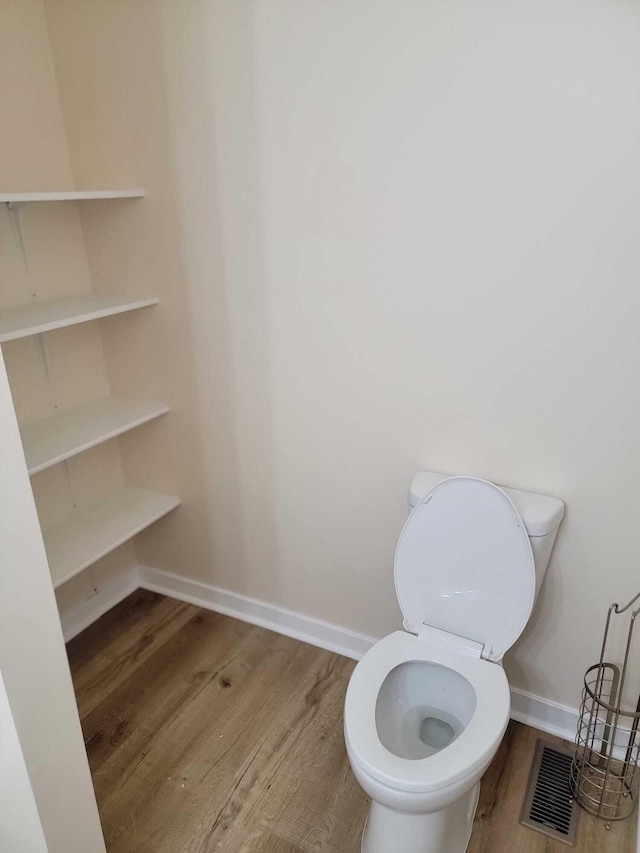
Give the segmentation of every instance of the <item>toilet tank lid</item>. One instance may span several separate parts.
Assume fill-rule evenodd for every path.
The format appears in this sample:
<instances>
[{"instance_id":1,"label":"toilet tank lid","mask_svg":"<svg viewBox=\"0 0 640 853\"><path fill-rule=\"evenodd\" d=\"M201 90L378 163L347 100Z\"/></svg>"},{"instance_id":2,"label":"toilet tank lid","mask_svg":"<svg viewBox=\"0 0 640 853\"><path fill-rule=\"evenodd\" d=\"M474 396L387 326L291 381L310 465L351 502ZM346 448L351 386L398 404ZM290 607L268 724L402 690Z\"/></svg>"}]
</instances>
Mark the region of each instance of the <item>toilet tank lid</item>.
<instances>
[{"instance_id":1,"label":"toilet tank lid","mask_svg":"<svg viewBox=\"0 0 640 853\"><path fill-rule=\"evenodd\" d=\"M500 486L502 490L512 501L524 523L527 532L530 537L544 536L556 530L564 517L565 507L564 502L557 498ZM419 471L413 477L410 485L408 501L411 510L437 485L453 476L435 472L425 471Z\"/></svg>"}]
</instances>

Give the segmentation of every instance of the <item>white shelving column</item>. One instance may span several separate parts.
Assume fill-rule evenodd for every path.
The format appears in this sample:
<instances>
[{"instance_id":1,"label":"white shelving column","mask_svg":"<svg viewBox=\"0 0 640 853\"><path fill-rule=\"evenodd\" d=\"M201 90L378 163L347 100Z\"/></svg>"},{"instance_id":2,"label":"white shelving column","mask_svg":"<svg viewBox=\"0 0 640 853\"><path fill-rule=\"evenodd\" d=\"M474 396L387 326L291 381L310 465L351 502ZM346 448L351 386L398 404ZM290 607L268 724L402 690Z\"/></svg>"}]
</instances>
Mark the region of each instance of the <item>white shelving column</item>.
<instances>
[{"instance_id":1,"label":"white shelving column","mask_svg":"<svg viewBox=\"0 0 640 853\"><path fill-rule=\"evenodd\" d=\"M94 502L76 509L65 519L42 532L53 584L59 586L93 564L179 505L178 497L127 487ZM112 396L52 415L22 428L21 436L29 473L33 475L72 457L167 413L170 408L164 403L132 400ZM45 334L50 331L156 305L159 299L152 297L125 300L91 294L42 300L38 299L0 311L0 344L29 336L39 336L46 371L51 383ZM0 203L7 204L13 228L21 249L26 271L29 276L29 264L20 215L21 205L46 202L86 202L103 200L143 198L145 193L139 189L115 190L70 190L18 193L0 193Z\"/></svg>"}]
</instances>

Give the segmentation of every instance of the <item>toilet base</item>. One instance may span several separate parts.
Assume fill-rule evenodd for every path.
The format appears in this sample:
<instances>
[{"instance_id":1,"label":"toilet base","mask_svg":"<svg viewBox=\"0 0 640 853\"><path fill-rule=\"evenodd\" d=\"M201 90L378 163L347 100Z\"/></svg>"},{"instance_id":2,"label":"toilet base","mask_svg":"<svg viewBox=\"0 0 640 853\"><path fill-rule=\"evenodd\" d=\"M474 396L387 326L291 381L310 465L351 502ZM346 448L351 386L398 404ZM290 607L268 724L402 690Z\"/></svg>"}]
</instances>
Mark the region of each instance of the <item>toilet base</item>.
<instances>
[{"instance_id":1,"label":"toilet base","mask_svg":"<svg viewBox=\"0 0 640 853\"><path fill-rule=\"evenodd\" d=\"M370 810L364 829L361 848L362 853L422 853L465 853L470 839L481 785L477 783L470 792L446 808L426 815L419 815L395 811L372 801Z\"/></svg>"}]
</instances>

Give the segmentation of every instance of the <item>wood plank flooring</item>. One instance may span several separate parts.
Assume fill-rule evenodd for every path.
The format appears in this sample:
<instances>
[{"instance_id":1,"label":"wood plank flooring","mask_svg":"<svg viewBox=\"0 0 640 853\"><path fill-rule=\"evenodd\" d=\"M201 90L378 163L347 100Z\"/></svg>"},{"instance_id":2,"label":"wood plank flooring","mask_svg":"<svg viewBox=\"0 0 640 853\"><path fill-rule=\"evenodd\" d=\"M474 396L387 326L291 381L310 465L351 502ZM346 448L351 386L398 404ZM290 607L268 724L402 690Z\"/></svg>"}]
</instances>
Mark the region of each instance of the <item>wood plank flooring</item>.
<instances>
[{"instance_id":1,"label":"wood plank flooring","mask_svg":"<svg viewBox=\"0 0 640 853\"><path fill-rule=\"evenodd\" d=\"M355 662L260 628L146 591L138 591L68 644L68 652L108 853L357 853L368 802L351 773L344 748L342 725L343 696ZM565 853L572 849L517 824L537 732L513 723L485 779L469 853ZM601 822L583 814L577 853L635 853L635 817L607 830Z\"/></svg>"},{"instance_id":2,"label":"wood plank flooring","mask_svg":"<svg viewBox=\"0 0 640 853\"><path fill-rule=\"evenodd\" d=\"M607 824L582 811L577 842L574 847L551 839L540 833L519 825L519 815L527 783L536 742L539 737L556 744L571 747L570 743L517 723L511 722L506 735L492 764L483 779L473 834L467 853L586 853L636 853L636 813L627 820L614 823L607 830Z\"/></svg>"}]
</instances>

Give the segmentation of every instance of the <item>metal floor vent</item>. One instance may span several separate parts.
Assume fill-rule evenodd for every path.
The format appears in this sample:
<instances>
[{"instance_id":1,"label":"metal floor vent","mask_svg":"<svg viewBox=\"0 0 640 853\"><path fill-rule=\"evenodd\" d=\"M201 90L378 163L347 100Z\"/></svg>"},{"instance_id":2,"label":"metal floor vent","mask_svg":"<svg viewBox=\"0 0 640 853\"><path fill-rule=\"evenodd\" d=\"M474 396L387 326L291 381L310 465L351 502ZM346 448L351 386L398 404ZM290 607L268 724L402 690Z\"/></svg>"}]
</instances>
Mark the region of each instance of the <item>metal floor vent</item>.
<instances>
[{"instance_id":1,"label":"metal floor vent","mask_svg":"<svg viewBox=\"0 0 640 853\"><path fill-rule=\"evenodd\" d=\"M580 810L574 802L571 786L571 776L572 752L539 739L537 743L529 779L520 817L520 824L573 846L576 840Z\"/></svg>"}]
</instances>

